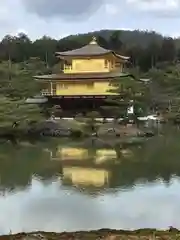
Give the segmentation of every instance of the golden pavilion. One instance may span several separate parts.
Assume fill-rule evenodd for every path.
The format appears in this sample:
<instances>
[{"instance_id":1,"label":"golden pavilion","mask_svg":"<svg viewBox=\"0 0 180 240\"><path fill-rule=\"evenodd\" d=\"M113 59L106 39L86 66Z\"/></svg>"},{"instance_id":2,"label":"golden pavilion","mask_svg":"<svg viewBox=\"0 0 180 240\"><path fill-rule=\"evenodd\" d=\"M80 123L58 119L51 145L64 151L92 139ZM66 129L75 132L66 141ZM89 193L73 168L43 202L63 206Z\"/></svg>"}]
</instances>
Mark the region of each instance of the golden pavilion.
<instances>
[{"instance_id":1,"label":"golden pavilion","mask_svg":"<svg viewBox=\"0 0 180 240\"><path fill-rule=\"evenodd\" d=\"M114 51L103 48L99 46L94 36L92 40L89 44L78 49L62 52L56 52L56 55L61 61L59 74L43 75L33 77L37 80L42 84L42 95L47 97L49 102L56 105L60 105L61 108L66 111L74 111L74 112L78 109L84 110L87 109L94 109L99 107L107 96L111 95L116 93L108 91L114 88L110 84L113 79L121 77L128 76L125 72L125 67L130 57L120 55Z\"/></svg>"}]
</instances>

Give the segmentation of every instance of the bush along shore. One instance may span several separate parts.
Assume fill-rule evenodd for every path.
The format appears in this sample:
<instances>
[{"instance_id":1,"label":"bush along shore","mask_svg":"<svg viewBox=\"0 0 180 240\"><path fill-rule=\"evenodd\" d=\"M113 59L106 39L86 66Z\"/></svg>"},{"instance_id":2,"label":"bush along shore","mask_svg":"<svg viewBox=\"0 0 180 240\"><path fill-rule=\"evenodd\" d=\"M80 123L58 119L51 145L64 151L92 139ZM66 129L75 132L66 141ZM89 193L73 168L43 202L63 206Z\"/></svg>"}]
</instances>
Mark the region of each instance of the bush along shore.
<instances>
[{"instance_id":1,"label":"bush along shore","mask_svg":"<svg viewBox=\"0 0 180 240\"><path fill-rule=\"evenodd\" d=\"M151 130L145 129L147 130L141 130L135 125L125 126L113 123L104 123L91 125L83 122L80 126L75 120L70 121L66 120L62 120L58 121L48 120L48 121L35 122L31 125L10 127L4 127L0 128L0 140L4 141L8 140L15 143L22 140L35 139L40 139L45 137L68 138L75 138L79 139L84 138L93 138L91 137L100 138L110 138L122 140L126 138L126 139L134 137L152 137L156 133Z\"/></svg>"},{"instance_id":2,"label":"bush along shore","mask_svg":"<svg viewBox=\"0 0 180 240\"><path fill-rule=\"evenodd\" d=\"M40 232L24 233L20 233L12 235L6 235L0 236L0 240L67 240L80 240L101 239L110 240L129 239L133 240L140 239L145 240L145 239L149 240L156 239L162 240L175 239L180 239L180 231L174 228L170 228L169 230L161 231L154 229L141 229L133 231L118 230L106 229L102 229L93 231L89 231L67 232L60 233L50 232Z\"/></svg>"}]
</instances>

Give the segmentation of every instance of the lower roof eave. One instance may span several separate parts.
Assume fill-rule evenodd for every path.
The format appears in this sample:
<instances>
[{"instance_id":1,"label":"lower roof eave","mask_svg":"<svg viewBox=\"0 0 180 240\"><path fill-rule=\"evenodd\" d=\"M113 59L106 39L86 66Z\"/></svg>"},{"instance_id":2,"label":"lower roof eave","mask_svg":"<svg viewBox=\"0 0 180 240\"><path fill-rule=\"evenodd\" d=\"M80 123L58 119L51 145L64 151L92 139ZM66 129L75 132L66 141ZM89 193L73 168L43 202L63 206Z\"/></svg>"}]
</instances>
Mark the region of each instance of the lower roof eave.
<instances>
[{"instance_id":1,"label":"lower roof eave","mask_svg":"<svg viewBox=\"0 0 180 240\"><path fill-rule=\"evenodd\" d=\"M55 75L48 75L34 76L34 79L38 81L73 81L71 80L76 81L93 80L101 80L103 81L105 79L112 79L120 77L128 77L132 75L128 73L117 73L115 74L77 74L71 75L67 74Z\"/></svg>"}]
</instances>

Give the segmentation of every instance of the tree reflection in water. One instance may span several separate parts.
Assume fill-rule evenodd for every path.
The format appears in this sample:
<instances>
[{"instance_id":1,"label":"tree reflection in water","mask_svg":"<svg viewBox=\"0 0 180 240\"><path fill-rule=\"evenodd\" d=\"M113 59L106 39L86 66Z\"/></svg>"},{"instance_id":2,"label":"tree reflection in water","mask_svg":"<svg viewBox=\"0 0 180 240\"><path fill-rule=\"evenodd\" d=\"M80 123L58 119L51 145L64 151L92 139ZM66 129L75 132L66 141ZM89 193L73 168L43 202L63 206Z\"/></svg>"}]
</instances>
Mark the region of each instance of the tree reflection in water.
<instances>
[{"instance_id":1,"label":"tree reflection in water","mask_svg":"<svg viewBox=\"0 0 180 240\"><path fill-rule=\"evenodd\" d=\"M42 180L50 180L55 177L58 169L60 174L61 168L60 163L50 161L49 152L43 150L44 145L35 143L37 145L19 146L14 146L10 144L4 144L0 146L0 190L5 191L3 190L10 191L22 190L31 186L32 177L35 176Z\"/></svg>"}]
</instances>

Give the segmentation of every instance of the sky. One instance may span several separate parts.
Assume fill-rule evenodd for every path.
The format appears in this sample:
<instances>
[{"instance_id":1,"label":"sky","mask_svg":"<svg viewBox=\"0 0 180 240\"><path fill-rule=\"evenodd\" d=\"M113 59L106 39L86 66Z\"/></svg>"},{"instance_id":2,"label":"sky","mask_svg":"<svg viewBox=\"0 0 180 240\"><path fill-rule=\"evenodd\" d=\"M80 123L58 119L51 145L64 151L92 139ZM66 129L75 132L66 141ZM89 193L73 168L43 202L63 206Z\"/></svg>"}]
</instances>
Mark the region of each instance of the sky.
<instances>
[{"instance_id":1,"label":"sky","mask_svg":"<svg viewBox=\"0 0 180 240\"><path fill-rule=\"evenodd\" d=\"M132 30L136 29L143 30L153 30L163 34L164 35L176 37L180 36L180 0L50 0L0 0L0 38L3 38L5 35L10 34L15 35L20 32L26 33L32 40L47 35L54 38L59 39L71 34L83 33L103 29L125 29Z\"/></svg>"}]
</instances>

